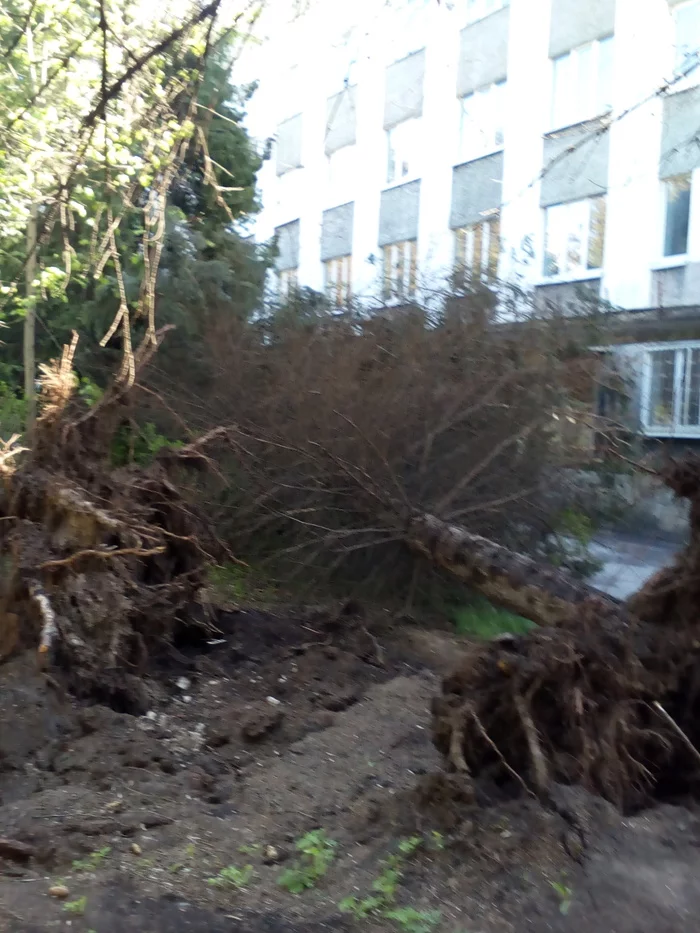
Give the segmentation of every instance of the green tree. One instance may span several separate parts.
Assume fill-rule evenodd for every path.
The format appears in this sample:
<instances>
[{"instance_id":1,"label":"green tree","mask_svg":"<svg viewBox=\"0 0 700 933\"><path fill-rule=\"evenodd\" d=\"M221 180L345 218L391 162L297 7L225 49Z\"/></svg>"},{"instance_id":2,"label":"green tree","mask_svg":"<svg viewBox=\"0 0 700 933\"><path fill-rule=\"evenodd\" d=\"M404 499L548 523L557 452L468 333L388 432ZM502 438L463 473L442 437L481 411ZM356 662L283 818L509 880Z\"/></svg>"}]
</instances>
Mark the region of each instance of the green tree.
<instances>
[{"instance_id":1,"label":"green tree","mask_svg":"<svg viewBox=\"0 0 700 933\"><path fill-rule=\"evenodd\" d=\"M119 378L128 383L134 376L134 353L155 341L155 305L159 268L168 229L174 230L178 219L168 214L177 186L188 182L196 200L190 224L216 225L224 214L228 225L255 206L254 181L258 158L241 126L241 113L227 79L230 62L261 1L248 6L244 15L217 0L198 6L182 0L155 5L133 0L12 0L0 10L0 48L3 52L0 97L0 183L4 196L0 211L0 281L3 293L0 320L23 323L23 367L29 431L34 418L35 322L37 310L40 320L91 330L105 342L115 338L123 358ZM17 360L3 376L17 376ZM8 346L18 345L16 330Z\"/></svg>"}]
</instances>

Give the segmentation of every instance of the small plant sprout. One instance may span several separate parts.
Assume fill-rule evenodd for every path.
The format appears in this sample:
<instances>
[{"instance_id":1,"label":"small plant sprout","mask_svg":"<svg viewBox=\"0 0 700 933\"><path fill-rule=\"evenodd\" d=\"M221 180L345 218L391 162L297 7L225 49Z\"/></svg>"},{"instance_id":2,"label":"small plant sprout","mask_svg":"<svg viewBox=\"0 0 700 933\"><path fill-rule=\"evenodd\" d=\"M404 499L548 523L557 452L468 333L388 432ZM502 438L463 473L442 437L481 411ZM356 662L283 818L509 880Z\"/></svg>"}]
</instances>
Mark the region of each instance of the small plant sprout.
<instances>
[{"instance_id":1,"label":"small plant sprout","mask_svg":"<svg viewBox=\"0 0 700 933\"><path fill-rule=\"evenodd\" d=\"M293 894L301 894L304 890L314 887L320 878L325 875L335 856L336 842L328 837L323 829L319 829L307 833L297 841L296 847L302 856L292 866L281 873L277 883Z\"/></svg>"},{"instance_id":2,"label":"small plant sprout","mask_svg":"<svg viewBox=\"0 0 700 933\"><path fill-rule=\"evenodd\" d=\"M74 900L65 902L62 909L66 912L76 916L83 916L87 905L87 899L85 895Z\"/></svg>"},{"instance_id":3,"label":"small plant sprout","mask_svg":"<svg viewBox=\"0 0 700 933\"><path fill-rule=\"evenodd\" d=\"M254 875L254 871L252 865L247 865L241 868L231 865L220 870L217 876L206 879L208 884L213 887L222 888L234 888L242 891L249 883Z\"/></svg>"},{"instance_id":4,"label":"small plant sprout","mask_svg":"<svg viewBox=\"0 0 700 933\"><path fill-rule=\"evenodd\" d=\"M356 919L363 919L372 916L391 921L405 933L430 933L440 920L441 915L440 911L422 911L415 908L396 905L396 896L405 863L425 841L422 836L413 836L399 842L397 850L380 863L381 871L372 883L371 888L372 893L363 898L349 896L340 901L338 907L341 912L352 914ZM434 848L442 848L443 841L439 832L431 835L430 842Z\"/></svg>"},{"instance_id":5,"label":"small plant sprout","mask_svg":"<svg viewBox=\"0 0 700 933\"><path fill-rule=\"evenodd\" d=\"M559 908L562 915L567 915L570 909L572 900L573 892L572 888L568 886L563 882L550 881L550 884L559 898Z\"/></svg>"},{"instance_id":6,"label":"small plant sprout","mask_svg":"<svg viewBox=\"0 0 700 933\"><path fill-rule=\"evenodd\" d=\"M107 846L92 853L84 859L74 860L72 864L73 870L77 872L94 872L100 867L111 852L111 847Z\"/></svg>"}]
</instances>

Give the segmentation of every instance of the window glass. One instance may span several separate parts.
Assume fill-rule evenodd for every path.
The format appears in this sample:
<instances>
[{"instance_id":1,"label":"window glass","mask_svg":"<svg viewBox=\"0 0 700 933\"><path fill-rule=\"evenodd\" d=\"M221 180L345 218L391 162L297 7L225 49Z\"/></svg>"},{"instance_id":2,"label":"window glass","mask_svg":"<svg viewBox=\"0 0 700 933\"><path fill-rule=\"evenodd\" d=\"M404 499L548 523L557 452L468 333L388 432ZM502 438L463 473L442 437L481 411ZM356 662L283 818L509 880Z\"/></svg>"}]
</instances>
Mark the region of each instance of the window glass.
<instances>
[{"instance_id":1,"label":"window glass","mask_svg":"<svg viewBox=\"0 0 700 933\"><path fill-rule=\"evenodd\" d=\"M668 180L664 183L665 193L664 256L672 256L683 255L687 254L690 211L691 175L683 175Z\"/></svg>"}]
</instances>

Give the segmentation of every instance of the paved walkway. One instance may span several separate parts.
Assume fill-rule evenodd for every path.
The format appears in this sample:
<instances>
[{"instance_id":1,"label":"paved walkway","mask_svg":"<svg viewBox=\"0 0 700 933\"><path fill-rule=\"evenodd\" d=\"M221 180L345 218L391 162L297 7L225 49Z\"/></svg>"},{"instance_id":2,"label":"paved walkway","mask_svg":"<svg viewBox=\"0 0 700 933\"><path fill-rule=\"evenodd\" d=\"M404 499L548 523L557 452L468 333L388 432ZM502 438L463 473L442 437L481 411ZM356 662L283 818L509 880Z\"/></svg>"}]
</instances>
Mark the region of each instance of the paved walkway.
<instances>
[{"instance_id":1,"label":"paved walkway","mask_svg":"<svg viewBox=\"0 0 700 933\"><path fill-rule=\"evenodd\" d=\"M614 532L602 532L597 535L590 549L594 557L604 563L604 567L589 580L590 584L619 599L624 599L640 588L653 574L670 562L677 551L682 547L682 543L656 538L646 539Z\"/></svg>"}]
</instances>

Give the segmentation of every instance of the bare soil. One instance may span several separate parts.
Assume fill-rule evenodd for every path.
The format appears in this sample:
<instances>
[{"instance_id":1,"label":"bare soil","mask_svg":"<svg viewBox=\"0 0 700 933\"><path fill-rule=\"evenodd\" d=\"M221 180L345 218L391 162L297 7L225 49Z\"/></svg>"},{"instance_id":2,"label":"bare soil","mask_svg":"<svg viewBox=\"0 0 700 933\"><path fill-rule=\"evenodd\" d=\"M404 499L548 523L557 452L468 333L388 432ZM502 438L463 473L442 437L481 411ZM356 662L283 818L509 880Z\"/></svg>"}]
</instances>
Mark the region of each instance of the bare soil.
<instances>
[{"instance_id":1,"label":"bare soil","mask_svg":"<svg viewBox=\"0 0 700 933\"><path fill-rule=\"evenodd\" d=\"M318 933L325 931L413 930L398 923L340 913L338 903L348 895L365 896L382 869L380 864L402 839L419 833L426 841L408 860L395 897L398 905L439 912L438 933L558 933L685 933L697 927L700 905L700 817L690 808L665 805L625 817L600 798L576 788L558 787L547 806L484 786L474 801L456 777L444 774L430 735L430 702L464 645L448 632L363 617L361 613L306 612L228 612L219 618L220 635L198 644L181 643L166 656L154 660L137 702L112 693L112 708L72 698L36 668L35 654L20 655L0 668L0 931L95 933ZM290 895L277 881L296 856L295 841L317 827L337 843L335 860L316 885L301 895ZM220 889L207 883L224 867L249 865L254 872L244 889ZM67 901L85 907L81 915L48 893L58 883L69 889Z\"/></svg>"}]
</instances>

